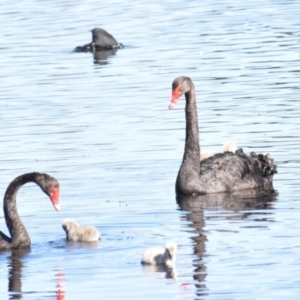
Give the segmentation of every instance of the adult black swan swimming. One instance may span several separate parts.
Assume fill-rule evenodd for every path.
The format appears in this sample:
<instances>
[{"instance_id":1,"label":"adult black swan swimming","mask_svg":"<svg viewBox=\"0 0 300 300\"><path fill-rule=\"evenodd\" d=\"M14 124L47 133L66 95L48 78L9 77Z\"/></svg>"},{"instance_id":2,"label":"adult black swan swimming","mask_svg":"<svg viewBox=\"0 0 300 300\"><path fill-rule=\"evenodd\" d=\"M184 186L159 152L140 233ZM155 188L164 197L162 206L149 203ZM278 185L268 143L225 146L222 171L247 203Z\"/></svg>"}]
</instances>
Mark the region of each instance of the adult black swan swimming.
<instances>
[{"instance_id":1,"label":"adult black swan swimming","mask_svg":"<svg viewBox=\"0 0 300 300\"><path fill-rule=\"evenodd\" d=\"M60 210L59 199L59 185L58 181L54 178L46 174L42 173L33 172L31 173L24 174L14 179L9 185L5 193L4 199L4 203L3 207L6 224L10 233L11 237L6 236L1 230L0 233L0 250L4 250L26 248L30 248L31 242L30 238L25 227L20 219L17 211L16 202L16 196L18 191L21 186L29 182L33 182L37 184L42 190L46 195L48 195L52 203L56 210Z\"/></svg>"},{"instance_id":2,"label":"adult black swan swimming","mask_svg":"<svg viewBox=\"0 0 300 300\"><path fill-rule=\"evenodd\" d=\"M233 153L228 152L215 154L215 155L203 160L199 164L200 151L198 125L195 88L191 79L187 77L181 76L174 80L172 86L172 98L168 109L173 109L178 101L182 94L185 94L186 102L185 115L186 113L186 132L185 147L183 159L176 181L176 193L180 195L199 195L203 194L253 189L269 190L273 190L273 186L272 182L274 173L277 173L277 167L270 155L257 154L253 153L247 155L240 149Z\"/></svg>"}]
</instances>

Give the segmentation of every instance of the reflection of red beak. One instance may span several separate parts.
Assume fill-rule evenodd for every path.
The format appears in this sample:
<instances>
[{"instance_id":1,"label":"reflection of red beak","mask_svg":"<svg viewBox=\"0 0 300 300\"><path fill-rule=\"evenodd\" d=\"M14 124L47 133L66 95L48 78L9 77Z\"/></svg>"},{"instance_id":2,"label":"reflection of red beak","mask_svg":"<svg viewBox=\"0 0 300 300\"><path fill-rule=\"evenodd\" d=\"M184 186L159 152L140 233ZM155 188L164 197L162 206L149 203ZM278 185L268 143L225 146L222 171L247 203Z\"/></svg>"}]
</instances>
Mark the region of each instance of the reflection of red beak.
<instances>
[{"instance_id":1,"label":"reflection of red beak","mask_svg":"<svg viewBox=\"0 0 300 300\"><path fill-rule=\"evenodd\" d=\"M56 300L63 300L65 299L65 295L64 280L64 272L63 274L62 272L58 274L57 290L56 293Z\"/></svg>"},{"instance_id":2,"label":"reflection of red beak","mask_svg":"<svg viewBox=\"0 0 300 300\"><path fill-rule=\"evenodd\" d=\"M190 283L182 283L181 286L181 288L186 290L187 289L189 288Z\"/></svg>"},{"instance_id":3,"label":"reflection of red beak","mask_svg":"<svg viewBox=\"0 0 300 300\"><path fill-rule=\"evenodd\" d=\"M181 94L180 90L181 86L180 84L179 86L175 88L172 92L172 97L171 101L169 105L169 109L174 109L181 95Z\"/></svg>"},{"instance_id":4,"label":"reflection of red beak","mask_svg":"<svg viewBox=\"0 0 300 300\"><path fill-rule=\"evenodd\" d=\"M58 212L60 210L59 195L59 189L55 187L53 187L51 192L50 194L50 198L53 205Z\"/></svg>"}]
</instances>

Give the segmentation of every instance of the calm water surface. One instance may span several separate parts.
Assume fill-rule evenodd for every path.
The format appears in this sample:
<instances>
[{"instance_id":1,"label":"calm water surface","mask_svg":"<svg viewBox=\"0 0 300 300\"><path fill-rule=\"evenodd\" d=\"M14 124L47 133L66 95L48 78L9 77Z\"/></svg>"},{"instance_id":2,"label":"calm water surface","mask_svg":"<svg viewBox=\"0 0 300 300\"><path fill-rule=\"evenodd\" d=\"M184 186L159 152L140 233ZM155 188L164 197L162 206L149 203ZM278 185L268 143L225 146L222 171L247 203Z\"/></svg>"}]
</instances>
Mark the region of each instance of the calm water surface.
<instances>
[{"instance_id":1,"label":"calm water surface","mask_svg":"<svg viewBox=\"0 0 300 300\"><path fill-rule=\"evenodd\" d=\"M23 187L18 194L18 210L31 236L32 246L30 251L0 253L0 299L127 299L299 299L300 241L299 237L300 183L299 175L300 61L299 41L300 33L300 1L186 1L152 1L151 5L138 1L112 1L101 4L97 1L89 0L79 3L67 0L45 1L5 1L1 1L0 109L1 138L0 157L1 167L0 186L2 193L15 177L29 171L48 172L60 181L62 212L56 213L45 195L33 183ZM270 152L277 162L279 171L274 180L277 195L267 197L250 193L239 195L214 195L192 199L176 199L174 191L175 179L182 159L185 124L182 99L174 111L168 111L172 79L180 75L190 76L196 84L202 149L220 150L224 141L231 139L246 151ZM169 239L179 244L177 268L172 275L162 269L144 268L139 264L142 250L150 246L163 246ZM72 49L91 40L90 28L103 27L125 45L125 49L95 57L88 53L72 53ZM102 232L102 240L96 245L67 245L60 223L65 218L73 218L82 224L93 224ZM0 213L0 229L7 232L2 212Z\"/></svg>"}]
</instances>

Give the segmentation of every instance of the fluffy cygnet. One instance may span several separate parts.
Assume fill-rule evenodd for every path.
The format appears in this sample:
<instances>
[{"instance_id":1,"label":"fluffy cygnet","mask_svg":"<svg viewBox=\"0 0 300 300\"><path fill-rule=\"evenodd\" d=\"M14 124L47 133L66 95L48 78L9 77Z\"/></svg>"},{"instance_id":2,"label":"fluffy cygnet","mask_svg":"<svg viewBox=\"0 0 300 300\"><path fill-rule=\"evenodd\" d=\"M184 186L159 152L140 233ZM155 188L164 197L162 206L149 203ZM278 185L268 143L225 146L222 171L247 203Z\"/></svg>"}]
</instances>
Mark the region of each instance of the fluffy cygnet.
<instances>
[{"instance_id":1,"label":"fluffy cygnet","mask_svg":"<svg viewBox=\"0 0 300 300\"><path fill-rule=\"evenodd\" d=\"M236 143L232 141L226 141L223 146L223 152L231 152L235 153L237 149Z\"/></svg>"},{"instance_id":2,"label":"fluffy cygnet","mask_svg":"<svg viewBox=\"0 0 300 300\"><path fill-rule=\"evenodd\" d=\"M211 150L207 150L205 151L201 151L200 154L200 160L202 160L212 156L216 154L216 152Z\"/></svg>"},{"instance_id":3,"label":"fluffy cygnet","mask_svg":"<svg viewBox=\"0 0 300 300\"><path fill-rule=\"evenodd\" d=\"M231 152L235 153L237 149L236 144L235 142L231 141L226 141L223 145L223 152ZM212 156L216 154L216 152L211 150L205 150L207 151L202 151L200 154L200 160L202 160Z\"/></svg>"},{"instance_id":4,"label":"fluffy cygnet","mask_svg":"<svg viewBox=\"0 0 300 300\"><path fill-rule=\"evenodd\" d=\"M142 256L141 264L145 264L156 265L161 265L163 264L167 266L172 267L174 264L176 260L177 245L173 242L169 242L165 244L165 249L163 248L150 248L145 250Z\"/></svg>"},{"instance_id":5,"label":"fluffy cygnet","mask_svg":"<svg viewBox=\"0 0 300 300\"><path fill-rule=\"evenodd\" d=\"M66 233L66 235L67 241L80 242L89 242L98 241L100 238L100 232L93 226L80 226L75 220L69 219L63 220L62 227Z\"/></svg>"}]
</instances>

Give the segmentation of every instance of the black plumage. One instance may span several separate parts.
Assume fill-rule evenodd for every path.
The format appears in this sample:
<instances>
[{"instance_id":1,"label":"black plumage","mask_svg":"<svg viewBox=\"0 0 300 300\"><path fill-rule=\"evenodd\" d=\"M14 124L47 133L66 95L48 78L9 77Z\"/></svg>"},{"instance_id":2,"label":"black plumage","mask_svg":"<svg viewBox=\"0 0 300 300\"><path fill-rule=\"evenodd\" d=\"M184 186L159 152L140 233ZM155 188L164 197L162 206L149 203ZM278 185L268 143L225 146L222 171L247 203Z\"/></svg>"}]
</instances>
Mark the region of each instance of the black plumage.
<instances>
[{"instance_id":1,"label":"black plumage","mask_svg":"<svg viewBox=\"0 0 300 300\"><path fill-rule=\"evenodd\" d=\"M59 203L58 199L59 193L59 186L58 181L54 178L46 174L42 173L33 172L31 173L24 174L14 179L9 185L5 193L3 206L6 223L8 229L10 233L10 237L6 235L0 230L0 250L19 249L26 248L30 248L31 242L29 235L18 214L16 203L16 197L17 193L21 186L29 182L33 182L37 184L41 188L44 193L48 195L56 209L59 210Z\"/></svg>"},{"instance_id":2,"label":"black plumage","mask_svg":"<svg viewBox=\"0 0 300 300\"><path fill-rule=\"evenodd\" d=\"M172 99L169 108L174 108L180 96L185 93L186 101L186 106L185 110L186 118L186 134L185 147L183 159L176 181L176 193L179 195L197 195L222 192L229 192L252 189L273 190L273 176L277 171L277 167L270 155L257 154L253 152L247 155L240 148L234 153L229 152L216 154L199 162L200 150L198 124L195 89L194 85L190 78L182 76L174 79L173 86Z\"/></svg>"}]
</instances>

